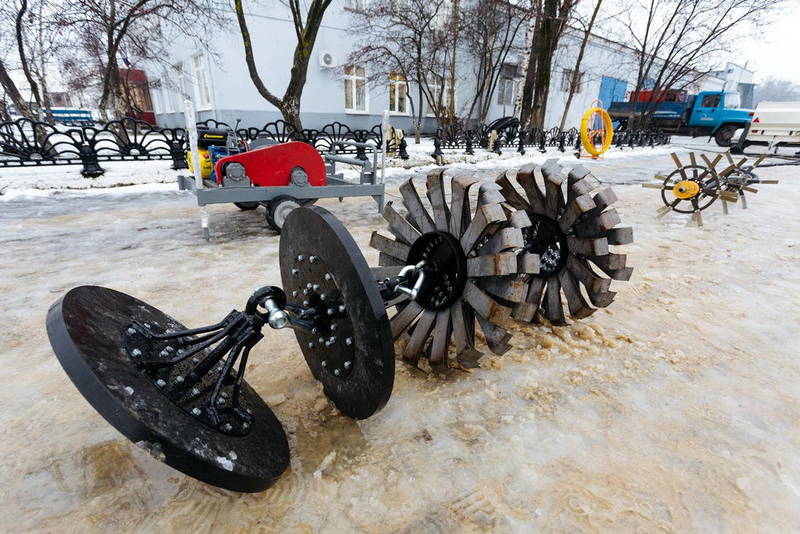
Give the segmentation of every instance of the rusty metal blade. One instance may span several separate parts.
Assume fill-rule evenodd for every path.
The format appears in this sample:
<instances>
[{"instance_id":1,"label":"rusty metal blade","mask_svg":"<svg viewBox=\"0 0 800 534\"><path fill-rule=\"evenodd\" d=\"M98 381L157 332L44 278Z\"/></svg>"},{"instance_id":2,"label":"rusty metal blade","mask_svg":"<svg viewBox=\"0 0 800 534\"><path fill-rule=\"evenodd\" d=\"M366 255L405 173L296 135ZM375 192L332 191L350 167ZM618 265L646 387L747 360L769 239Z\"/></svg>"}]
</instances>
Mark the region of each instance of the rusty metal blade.
<instances>
[{"instance_id":1,"label":"rusty metal blade","mask_svg":"<svg viewBox=\"0 0 800 534\"><path fill-rule=\"evenodd\" d=\"M420 232L416 229L398 212L394 209L392 201L388 201L384 207L383 216L388 223L390 232L401 241L409 245L416 241L421 236Z\"/></svg>"},{"instance_id":2,"label":"rusty metal blade","mask_svg":"<svg viewBox=\"0 0 800 534\"><path fill-rule=\"evenodd\" d=\"M471 212L469 204L469 191L474 184L478 183L478 179L471 175L458 175L451 180L451 204L450 233L457 237L463 233L471 219Z\"/></svg>"},{"instance_id":3,"label":"rusty metal blade","mask_svg":"<svg viewBox=\"0 0 800 534\"><path fill-rule=\"evenodd\" d=\"M603 235L609 230L621 222L620 218L615 208L610 208L595 217L588 217L574 225L574 230L576 235L582 237L597 237Z\"/></svg>"},{"instance_id":4,"label":"rusty metal blade","mask_svg":"<svg viewBox=\"0 0 800 534\"><path fill-rule=\"evenodd\" d=\"M476 367L478 360L482 357L482 353L478 351L474 348L474 321L472 312L465 309L466 305L462 299L458 299L450 309L453 332L456 348L456 357L459 363L465 367Z\"/></svg>"},{"instance_id":5,"label":"rusty metal blade","mask_svg":"<svg viewBox=\"0 0 800 534\"><path fill-rule=\"evenodd\" d=\"M467 281L464 289L463 296L464 300L474 309L476 313L491 322L500 325L505 323L508 319L510 315L510 309L497 302L479 288L472 281Z\"/></svg>"},{"instance_id":6,"label":"rusty metal blade","mask_svg":"<svg viewBox=\"0 0 800 534\"><path fill-rule=\"evenodd\" d=\"M420 318L415 324L409 341L405 348L402 356L404 360L412 362L416 364L425 346L425 343L432 329L437 313L430 310L425 310L422 314Z\"/></svg>"},{"instance_id":7,"label":"rusty metal blade","mask_svg":"<svg viewBox=\"0 0 800 534\"><path fill-rule=\"evenodd\" d=\"M478 280L479 287L486 292L505 301L519 303L524 301L527 294L528 285L523 281L519 279L508 277L489 277Z\"/></svg>"},{"instance_id":8,"label":"rusty metal blade","mask_svg":"<svg viewBox=\"0 0 800 534\"><path fill-rule=\"evenodd\" d=\"M478 202L478 206L490 204L497 204L507 202L501 191L501 186L494 182L484 181L479 187Z\"/></svg>"},{"instance_id":9,"label":"rusty metal blade","mask_svg":"<svg viewBox=\"0 0 800 534\"><path fill-rule=\"evenodd\" d=\"M390 322L393 339L397 339L411 324L424 309L419 304L414 301L410 301L402 310L393 317Z\"/></svg>"},{"instance_id":10,"label":"rusty metal blade","mask_svg":"<svg viewBox=\"0 0 800 534\"><path fill-rule=\"evenodd\" d=\"M452 330L450 319L450 310L446 310L436 313L435 325L433 329L433 336L431 344L430 357L430 363L432 367L444 365L447 360L447 354Z\"/></svg>"},{"instance_id":11,"label":"rusty metal blade","mask_svg":"<svg viewBox=\"0 0 800 534\"><path fill-rule=\"evenodd\" d=\"M467 277L473 277L498 276L515 274L517 270L517 254L513 252L503 252L493 255L488 254L467 258Z\"/></svg>"},{"instance_id":12,"label":"rusty metal blade","mask_svg":"<svg viewBox=\"0 0 800 534\"><path fill-rule=\"evenodd\" d=\"M427 176L427 196L431 204L433 212L433 217L436 229L442 231L449 231L449 222L450 214L445 195L444 174L444 168L438 168L429 172Z\"/></svg>"},{"instance_id":13,"label":"rusty metal blade","mask_svg":"<svg viewBox=\"0 0 800 534\"><path fill-rule=\"evenodd\" d=\"M524 238L521 230L517 228L503 228L490 236L486 243L477 250L478 254L494 254L524 247Z\"/></svg>"},{"instance_id":14,"label":"rusty metal blade","mask_svg":"<svg viewBox=\"0 0 800 534\"><path fill-rule=\"evenodd\" d=\"M510 171L497 178L496 183L500 186L500 190L507 203L518 210L525 210L530 209L530 205L522 196L513 185L508 176L511 171Z\"/></svg>"},{"instance_id":15,"label":"rusty metal blade","mask_svg":"<svg viewBox=\"0 0 800 534\"><path fill-rule=\"evenodd\" d=\"M577 319L581 319L589 316L597 310L591 307L585 300L579 288L575 279L568 269L563 269L559 275L559 279L562 289L567 300L568 307L571 317Z\"/></svg>"},{"instance_id":16,"label":"rusty metal blade","mask_svg":"<svg viewBox=\"0 0 800 534\"><path fill-rule=\"evenodd\" d=\"M430 215L423 205L420 197L413 183L413 179L409 179L400 186L399 190L403 198L404 204L409 213L416 225L422 233L432 232L436 229Z\"/></svg>"},{"instance_id":17,"label":"rusty metal blade","mask_svg":"<svg viewBox=\"0 0 800 534\"><path fill-rule=\"evenodd\" d=\"M501 327L493 324L478 314L477 320L480 327L484 334L488 348L495 354L501 355L508 351L511 347L508 343L511 337L511 334Z\"/></svg>"},{"instance_id":18,"label":"rusty metal blade","mask_svg":"<svg viewBox=\"0 0 800 534\"><path fill-rule=\"evenodd\" d=\"M554 325L565 325L566 323L560 293L560 283L557 276L548 278L543 303L543 309L545 317Z\"/></svg>"},{"instance_id":19,"label":"rusty metal blade","mask_svg":"<svg viewBox=\"0 0 800 534\"><path fill-rule=\"evenodd\" d=\"M577 221L580 216L596 208L595 201L590 195L582 195L574 198L568 204L566 209L558 221L559 226L563 232L567 232L573 225Z\"/></svg>"},{"instance_id":20,"label":"rusty metal blade","mask_svg":"<svg viewBox=\"0 0 800 534\"><path fill-rule=\"evenodd\" d=\"M588 258L605 272L622 269L626 267L627 256L623 254L610 253L602 256L588 256Z\"/></svg>"},{"instance_id":21,"label":"rusty metal blade","mask_svg":"<svg viewBox=\"0 0 800 534\"><path fill-rule=\"evenodd\" d=\"M492 230L498 227L496 225L507 220L504 212L500 204L488 204L479 207L476 211L475 215L461 237L460 242L465 253L469 253L479 240L486 235Z\"/></svg>"},{"instance_id":22,"label":"rusty metal blade","mask_svg":"<svg viewBox=\"0 0 800 534\"><path fill-rule=\"evenodd\" d=\"M545 215L545 197L538 185L536 179L536 170L540 168L534 164L521 168L517 175L517 181L523 188L525 192L532 211L535 213Z\"/></svg>"},{"instance_id":23,"label":"rusty metal blade","mask_svg":"<svg viewBox=\"0 0 800 534\"><path fill-rule=\"evenodd\" d=\"M375 249L387 255L401 260L405 263L410 250L409 246L399 241L395 240L376 231L374 231L371 236L370 241L370 246Z\"/></svg>"},{"instance_id":24,"label":"rusty metal blade","mask_svg":"<svg viewBox=\"0 0 800 534\"><path fill-rule=\"evenodd\" d=\"M542 171L544 178L546 196L545 201L545 214L552 219L557 219L559 212L565 204L563 197L562 186L564 178L561 172L561 167L556 164L542 166Z\"/></svg>"},{"instance_id":25,"label":"rusty metal blade","mask_svg":"<svg viewBox=\"0 0 800 534\"><path fill-rule=\"evenodd\" d=\"M572 253L580 254L584 256L599 256L609 253L607 238L586 238L567 236L567 242L568 250Z\"/></svg>"},{"instance_id":26,"label":"rusty metal blade","mask_svg":"<svg viewBox=\"0 0 800 534\"><path fill-rule=\"evenodd\" d=\"M525 252L519 254L517 257L517 273L538 274L540 270L540 257L538 254Z\"/></svg>"},{"instance_id":27,"label":"rusty metal blade","mask_svg":"<svg viewBox=\"0 0 800 534\"><path fill-rule=\"evenodd\" d=\"M632 227L618 227L608 230L606 235L609 245L624 245L633 243L633 231Z\"/></svg>"}]
</instances>

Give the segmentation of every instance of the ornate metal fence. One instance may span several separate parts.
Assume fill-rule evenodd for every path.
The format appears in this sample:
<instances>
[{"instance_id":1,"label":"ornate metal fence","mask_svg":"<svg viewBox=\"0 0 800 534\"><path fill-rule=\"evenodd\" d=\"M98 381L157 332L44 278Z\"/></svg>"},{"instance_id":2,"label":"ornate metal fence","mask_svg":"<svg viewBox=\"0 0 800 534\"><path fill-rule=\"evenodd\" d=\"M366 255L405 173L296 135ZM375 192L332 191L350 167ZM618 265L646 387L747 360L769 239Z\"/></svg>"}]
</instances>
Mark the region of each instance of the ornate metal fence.
<instances>
[{"instance_id":1,"label":"ornate metal fence","mask_svg":"<svg viewBox=\"0 0 800 534\"><path fill-rule=\"evenodd\" d=\"M559 128L523 130L515 126L500 131L497 138L490 143L490 130L485 126L477 130L465 130L458 126L452 126L447 128L437 130L434 140L434 158L443 154L442 149L464 149L465 154L473 154L476 146L487 149L491 146L493 152L500 154L505 147L513 148L523 155L527 148L534 148L544 153L549 148L556 148L562 152L580 149L580 132L576 127L563 131ZM642 146L652 146L668 144L672 137L658 130L622 130L614 132L614 146L618 148Z\"/></svg>"},{"instance_id":2,"label":"ornate metal fence","mask_svg":"<svg viewBox=\"0 0 800 534\"><path fill-rule=\"evenodd\" d=\"M100 162L113 161L170 160L174 169L187 168L185 156L188 146L188 136L184 128L159 128L142 121L130 119L109 122L102 127L65 127L23 119L0 123L0 167L16 167L81 164L83 176L94 177L104 174ZM301 141L313 145L319 152L330 152L338 141L352 141L382 146L383 140L381 125L376 125L369 129L353 129L341 122L333 122L320 129L298 129L281 119L260 127L237 128L237 135L249 141L259 138L268 138L278 142ZM493 152L500 153L504 147L512 147L522 154L529 148L535 148L544 153L548 147L555 147L562 152L579 147L580 136L576 127L563 131L557 128L546 130L524 130L514 127L503 130L491 144ZM434 157L443 154L442 149L462 149L468 154L473 154L476 148L489 148L490 132L486 126L476 130L466 130L456 126L437 130L434 140ZM615 133L614 143L616 147L651 146L669 143L670 136L654 130L627 130ZM354 154L356 158L367 160L365 147L336 146L337 152ZM231 129L230 125L211 119L198 123L198 127ZM404 158L409 157L404 146L394 146L394 141L390 139L386 148Z\"/></svg>"},{"instance_id":3,"label":"ornate metal fence","mask_svg":"<svg viewBox=\"0 0 800 534\"><path fill-rule=\"evenodd\" d=\"M101 128L90 127L68 128L22 118L16 121L0 123L0 167L16 167L81 164L83 176L94 177L104 174L100 162L111 161L171 160L173 169L187 168L185 156L188 146L188 136L184 128L158 128L133 118L110 122ZM335 122L324 126L321 130L309 129L297 130L283 119L265 124L262 128L239 128L236 133L242 138L251 141L257 138L268 138L279 142L298 141L309 143L322 153L331 151L335 143L341 141L353 141L381 146L382 140L381 126L377 125L369 129L352 129L343 123ZM367 160L365 147L337 146L337 152L354 154L359 159ZM198 123L198 127L230 129L229 125L212 119Z\"/></svg>"}]
</instances>

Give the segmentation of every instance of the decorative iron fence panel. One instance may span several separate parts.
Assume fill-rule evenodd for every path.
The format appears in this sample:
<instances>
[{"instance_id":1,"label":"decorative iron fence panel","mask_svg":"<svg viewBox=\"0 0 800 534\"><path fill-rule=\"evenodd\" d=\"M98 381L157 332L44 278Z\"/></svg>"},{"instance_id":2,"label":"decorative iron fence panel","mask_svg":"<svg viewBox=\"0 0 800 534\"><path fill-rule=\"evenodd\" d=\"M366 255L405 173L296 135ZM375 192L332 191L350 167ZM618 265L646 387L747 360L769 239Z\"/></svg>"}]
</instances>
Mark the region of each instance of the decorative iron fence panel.
<instances>
[{"instance_id":1,"label":"decorative iron fence panel","mask_svg":"<svg viewBox=\"0 0 800 534\"><path fill-rule=\"evenodd\" d=\"M171 160L173 169L187 168L185 155L188 148L188 136L185 128L158 128L139 120L128 118L107 123L101 129L93 126L69 127L24 119L0 123L0 167L15 167L82 164L82 175L92 177L102 175L101 161ZM368 129L353 129L339 121L328 124L319 129L298 129L281 119L259 127L237 128L236 132L239 137L248 141L266 137L277 142L300 141L310 144L323 154L335 150L339 153L352 154L358 159L367 160L365 147L345 144L351 142L382 147L383 139L381 124ZM527 148L534 148L542 152L553 146L562 152L579 148L581 135L575 127L561 132L560 128L524 130L514 126L501 131L491 144L494 152L501 153L502 148L512 148L523 154ZM433 157L442 155L442 149L463 149L466 154L473 154L476 147L489 148L490 134L486 125L474 130L465 130L458 125L436 130ZM669 143L671 136L655 130L627 130L614 133L615 147L652 146ZM408 159L405 140L398 144L393 137L386 141L386 150ZM214 128L233 129L229 124L210 119L197 124L199 128Z\"/></svg>"}]
</instances>

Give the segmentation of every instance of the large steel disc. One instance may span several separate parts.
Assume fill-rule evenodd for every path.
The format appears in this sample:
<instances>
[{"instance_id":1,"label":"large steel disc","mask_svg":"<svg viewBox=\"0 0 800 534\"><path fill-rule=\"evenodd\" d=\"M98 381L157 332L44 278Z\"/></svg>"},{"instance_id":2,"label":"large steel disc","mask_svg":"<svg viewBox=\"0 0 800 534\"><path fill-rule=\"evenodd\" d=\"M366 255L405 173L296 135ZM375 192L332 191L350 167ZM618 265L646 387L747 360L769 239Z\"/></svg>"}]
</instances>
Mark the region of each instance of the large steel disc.
<instances>
[{"instance_id":1,"label":"large steel disc","mask_svg":"<svg viewBox=\"0 0 800 534\"><path fill-rule=\"evenodd\" d=\"M152 380L137 367L125 349L126 330L133 321L149 324L156 331L186 329L181 325L157 309L124 293L96 286L81 286L71 290L50 308L47 318L47 331L53 349L67 374L81 393L106 420L130 440L149 451L156 458L188 475L210 484L235 491L254 492L266 489L289 465L288 442L280 423L270 409L246 382L242 384L241 403L253 416L253 423L244 435L233 435L204 424L167 397Z\"/></svg>"},{"instance_id":2,"label":"large steel disc","mask_svg":"<svg viewBox=\"0 0 800 534\"><path fill-rule=\"evenodd\" d=\"M289 303L318 310L321 318L312 332L296 329L295 334L314 377L323 384L324 393L343 414L358 419L367 418L383 407L390 397L394 379L394 352L389 322L378 287L360 250L349 233L335 217L323 208L312 206L293 210L288 216L284 225L280 242L280 263L283 286Z\"/></svg>"}]
</instances>

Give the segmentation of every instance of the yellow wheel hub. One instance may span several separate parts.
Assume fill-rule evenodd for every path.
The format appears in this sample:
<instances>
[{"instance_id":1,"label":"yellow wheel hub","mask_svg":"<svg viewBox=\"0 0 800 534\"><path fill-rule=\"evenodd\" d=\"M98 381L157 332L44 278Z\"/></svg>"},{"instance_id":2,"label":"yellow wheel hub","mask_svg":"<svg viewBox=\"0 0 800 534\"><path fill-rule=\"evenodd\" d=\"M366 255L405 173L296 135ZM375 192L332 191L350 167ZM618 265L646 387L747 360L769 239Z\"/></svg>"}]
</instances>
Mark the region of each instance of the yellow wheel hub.
<instances>
[{"instance_id":1,"label":"yellow wheel hub","mask_svg":"<svg viewBox=\"0 0 800 534\"><path fill-rule=\"evenodd\" d=\"M698 183L693 181L686 180L682 180L677 183L673 188L673 193L677 198L682 199L689 199L695 197L700 191L700 187Z\"/></svg>"}]
</instances>

